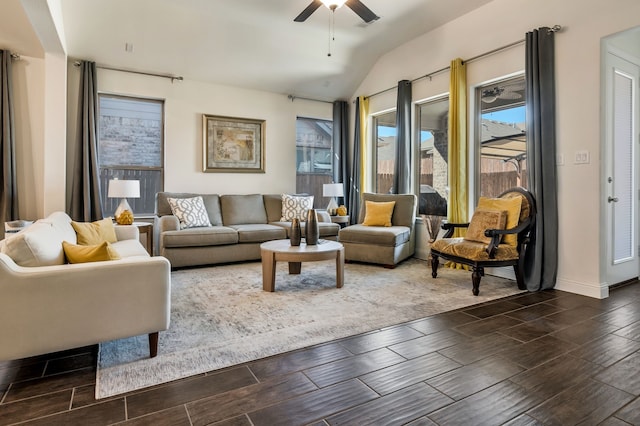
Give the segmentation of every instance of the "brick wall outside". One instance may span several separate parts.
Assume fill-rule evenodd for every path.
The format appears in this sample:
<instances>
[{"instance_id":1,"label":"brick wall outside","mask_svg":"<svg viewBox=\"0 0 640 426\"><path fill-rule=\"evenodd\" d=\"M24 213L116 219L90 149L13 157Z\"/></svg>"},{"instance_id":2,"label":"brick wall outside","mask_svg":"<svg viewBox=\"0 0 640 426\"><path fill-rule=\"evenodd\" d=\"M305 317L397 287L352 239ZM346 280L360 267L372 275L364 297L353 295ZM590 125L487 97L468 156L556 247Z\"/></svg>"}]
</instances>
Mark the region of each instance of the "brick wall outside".
<instances>
[{"instance_id":1,"label":"brick wall outside","mask_svg":"<svg viewBox=\"0 0 640 426\"><path fill-rule=\"evenodd\" d=\"M158 167L162 166L162 153L161 149L162 131L161 121L141 118L134 118L110 116L102 116L100 120L100 162L102 166L115 165Z\"/></svg>"}]
</instances>

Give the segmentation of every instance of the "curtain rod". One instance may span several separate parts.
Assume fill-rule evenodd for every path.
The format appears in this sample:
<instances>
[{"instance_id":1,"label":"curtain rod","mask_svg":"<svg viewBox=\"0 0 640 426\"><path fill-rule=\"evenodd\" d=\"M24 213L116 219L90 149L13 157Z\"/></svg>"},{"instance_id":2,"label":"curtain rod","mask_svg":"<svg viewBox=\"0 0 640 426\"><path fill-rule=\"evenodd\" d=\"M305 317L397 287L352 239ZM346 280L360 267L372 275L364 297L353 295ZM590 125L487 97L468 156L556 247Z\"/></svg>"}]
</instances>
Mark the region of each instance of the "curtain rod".
<instances>
[{"instance_id":1,"label":"curtain rod","mask_svg":"<svg viewBox=\"0 0 640 426\"><path fill-rule=\"evenodd\" d=\"M510 48L516 46L525 42L525 38L520 40L516 41L500 47L491 50L475 56L466 60L463 60L463 63L469 63L493 54ZM442 68L424 75L418 77L411 80L412 83L425 78L430 78L441 73L449 70L451 66L447 66ZM392 90L397 89L398 85L385 89L368 96L365 96L365 98L370 98ZM549 29L548 27L548 32L558 32L563 28L559 25L555 25Z\"/></svg>"},{"instance_id":2,"label":"curtain rod","mask_svg":"<svg viewBox=\"0 0 640 426\"><path fill-rule=\"evenodd\" d=\"M170 79L173 84L174 80L182 81L184 80L182 76L176 76L169 74L165 74L146 72L126 69L118 68L102 65L96 64L96 68L121 72L124 72L137 74L150 76L159 77ZM77 67L81 66L81 61L76 61L72 64Z\"/></svg>"},{"instance_id":3,"label":"curtain rod","mask_svg":"<svg viewBox=\"0 0 640 426\"><path fill-rule=\"evenodd\" d=\"M288 96L287 94L287 98L291 100L291 102L292 102L297 99L307 100L310 101L326 103L333 104L333 102L324 100L310 98L304 97L300 97L289 94Z\"/></svg>"}]
</instances>

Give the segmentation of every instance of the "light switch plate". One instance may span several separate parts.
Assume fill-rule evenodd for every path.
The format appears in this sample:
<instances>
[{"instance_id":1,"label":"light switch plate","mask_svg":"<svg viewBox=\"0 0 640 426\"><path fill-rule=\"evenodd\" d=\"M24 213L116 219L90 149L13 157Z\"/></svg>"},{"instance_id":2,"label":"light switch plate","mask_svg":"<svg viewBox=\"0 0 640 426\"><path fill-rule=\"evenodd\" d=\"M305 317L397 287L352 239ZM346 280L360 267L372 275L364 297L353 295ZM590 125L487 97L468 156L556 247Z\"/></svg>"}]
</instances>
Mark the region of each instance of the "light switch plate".
<instances>
[{"instance_id":1,"label":"light switch plate","mask_svg":"<svg viewBox=\"0 0 640 426\"><path fill-rule=\"evenodd\" d=\"M574 164L589 164L590 162L590 155L589 151L585 150L579 150L581 151L576 151L575 154Z\"/></svg>"}]
</instances>

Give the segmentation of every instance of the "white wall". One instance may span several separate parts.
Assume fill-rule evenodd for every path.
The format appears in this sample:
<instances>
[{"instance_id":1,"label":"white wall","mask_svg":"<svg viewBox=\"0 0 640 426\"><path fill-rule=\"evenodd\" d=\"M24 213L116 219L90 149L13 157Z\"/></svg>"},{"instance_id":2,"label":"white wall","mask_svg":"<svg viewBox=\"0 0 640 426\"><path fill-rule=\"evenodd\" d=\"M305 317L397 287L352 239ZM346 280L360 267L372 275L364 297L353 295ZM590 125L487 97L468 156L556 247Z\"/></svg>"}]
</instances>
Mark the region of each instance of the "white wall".
<instances>
[{"instance_id":1,"label":"white wall","mask_svg":"<svg viewBox=\"0 0 640 426\"><path fill-rule=\"evenodd\" d=\"M600 246L599 229L601 221L599 214L600 197L600 41L602 37L639 25L640 2L633 0L613 0L605 2L597 0L496 0L483 7L435 30L423 35L388 53L377 62L353 96L368 95L395 86L398 80L416 78L447 66L453 58L467 59L523 39L527 31L544 26L562 25L563 31L556 35L557 153L564 155L566 165L558 166L559 226L559 264L557 288L601 298L609 293L599 265ZM502 52L468 63L468 82L470 89L488 80L522 71L524 67L524 43ZM415 82L413 89L415 101L447 92L449 75L446 71L430 80L424 79ZM372 113L395 106L395 90L370 99L370 109ZM589 165L573 165L574 153L579 150L588 150L592 159Z\"/></svg>"},{"instance_id":2,"label":"white wall","mask_svg":"<svg viewBox=\"0 0 640 426\"><path fill-rule=\"evenodd\" d=\"M296 116L301 116L326 119L332 119L332 104L297 99L293 102L285 95L187 80L172 82L168 79L102 69L98 69L98 91L107 93L165 99L165 190L225 194L294 192L296 183L295 154L295 126ZM202 173L202 114L261 119L266 120L265 153L265 173ZM79 68L69 65L69 78L69 146L73 145L76 133L76 110Z\"/></svg>"},{"instance_id":3,"label":"white wall","mask_svg":"<svg viewBox=\"0 0 640 426\"><path fill-rule=\"evenodd\" d=\"M16 161L19 217L23 219L36 219L44 215L44 111L45 64L43 59L24 56L18 61L14 62L13 69L14 101L16 144Z\"/></svg>"},{"instance_id":4,"label":"white wall","mask_svg":"<svg viewBox=\"0 0 640 426\"><path fill-rule=\"evenodd\" d=\"M60 36L61 19L60 0L47 1L29 0L21 3L44 49L43 58L30 57L26 55L14 65L14 99L16 111L15 123L16 129L16 156L19 214L22 219L36 219L56 210L64 210L66 119L66 72L67 60L63 41Z\"/></svg>"}]
</instances>

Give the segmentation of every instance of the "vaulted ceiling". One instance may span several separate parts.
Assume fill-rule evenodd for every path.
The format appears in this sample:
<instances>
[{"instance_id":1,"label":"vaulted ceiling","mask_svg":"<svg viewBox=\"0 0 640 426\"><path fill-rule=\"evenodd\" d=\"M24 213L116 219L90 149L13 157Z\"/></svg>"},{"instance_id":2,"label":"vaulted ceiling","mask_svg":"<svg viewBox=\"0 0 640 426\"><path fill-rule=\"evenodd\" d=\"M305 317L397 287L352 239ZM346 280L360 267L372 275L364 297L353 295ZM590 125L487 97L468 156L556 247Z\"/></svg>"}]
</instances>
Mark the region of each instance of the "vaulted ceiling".
<instances>
[{"instance_id":1,"label":"vaulted ceiling","mask_svg":"<svg viewBox=\"0 0 640 426\"><path fill-rule=\"evenodd\" d=\"M381 55L414 38L489 2L490 0L364 0L364 4L381 18L368 25L346 6L336 10L333 17L334 41L330 40L331 11L322 5L304 22L292 21L312 0L60 0L65 42L68 57L95 61L99 64L128 69L177 75L189 79L327 100L350 97ZM0 16L0 46L24 55L42 56L43 48L37 42L38 27L33 30L22 8L23 3L41 2L46 7L46 0L3 0L3 12ZM133 47L127 52L127 44Z\"/></svg>"}]
</instances>

